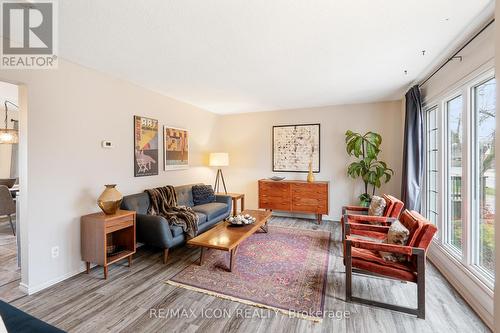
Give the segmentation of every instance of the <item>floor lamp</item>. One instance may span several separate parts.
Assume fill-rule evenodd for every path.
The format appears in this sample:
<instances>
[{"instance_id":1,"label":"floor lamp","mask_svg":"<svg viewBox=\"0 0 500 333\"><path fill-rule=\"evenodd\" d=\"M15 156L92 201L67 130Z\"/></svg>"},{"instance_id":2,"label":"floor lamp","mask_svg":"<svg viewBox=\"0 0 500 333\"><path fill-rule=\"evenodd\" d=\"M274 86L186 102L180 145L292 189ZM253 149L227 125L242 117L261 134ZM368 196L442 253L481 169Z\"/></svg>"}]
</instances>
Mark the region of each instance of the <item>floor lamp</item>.
<instances>
[{"instance_id":1,"label":"floor lamp","mask_svg":"<svg viewBox=\"0 0 500 333\"><path fill-rule=\"evenodd\" d=\"M220 183L222 180L222 184L224 189L224 193L227 194L227 191L225 182L221 167L228 166L229 164L229 158L228 153L210 153L209 160L209 165L214 167L218 167L217 174L214 186L214 191L215 193L219 193Z\"/></svg>"}]
</instances>

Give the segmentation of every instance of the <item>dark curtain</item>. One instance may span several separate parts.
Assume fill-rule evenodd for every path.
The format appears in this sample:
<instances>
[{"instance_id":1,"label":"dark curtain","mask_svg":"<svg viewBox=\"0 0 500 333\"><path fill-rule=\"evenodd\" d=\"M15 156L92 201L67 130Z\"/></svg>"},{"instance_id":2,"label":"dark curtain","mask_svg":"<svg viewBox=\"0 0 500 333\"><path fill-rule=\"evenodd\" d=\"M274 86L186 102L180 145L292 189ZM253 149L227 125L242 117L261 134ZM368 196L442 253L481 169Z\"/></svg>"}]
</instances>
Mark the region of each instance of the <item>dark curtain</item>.
<instances>
[{"instance_id":1,"label":"dark curtain","mask_svg":"<svg viewBox=\"0 0 500 333\"><path fill-rule=\"evenodd\" d=\"M420 91L418 85L414 85L405 95L406 105L403 156L402 181L402 200L405 204L405 208L412 210L421 211L421 202L423 181L424 161L423 112Z\"/></svg>"}]
</instances>

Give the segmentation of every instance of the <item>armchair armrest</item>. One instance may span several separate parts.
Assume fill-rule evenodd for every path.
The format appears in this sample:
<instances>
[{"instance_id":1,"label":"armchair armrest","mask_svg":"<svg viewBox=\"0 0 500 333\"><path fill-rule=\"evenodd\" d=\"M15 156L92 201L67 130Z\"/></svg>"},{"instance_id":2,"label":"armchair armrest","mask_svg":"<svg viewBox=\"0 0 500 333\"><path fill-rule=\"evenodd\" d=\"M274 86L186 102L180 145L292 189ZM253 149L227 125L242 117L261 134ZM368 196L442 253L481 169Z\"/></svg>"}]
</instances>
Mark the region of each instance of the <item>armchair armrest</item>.
<instances>
[{"instance_id":1,"label":"armchair armrest","mask_svg":"<svg viewBox=\"0 0 500 333\"><path fill-rule=\"evenodd\" d=\"M388 226L383 226L367 224L353 223L348 223L346 226L346 234L349 234L349 231L354 230L371 231L383 233L387 233L388 232L390 227Z\"/></svg>"},{"instance_id":2,"label":"armchair armrest","mask_svg":"<svg viewBox=\"0 0 500 333\"><path fill-rule=\"evenodd\" d=\"M346 242L346 247L353 247L375 251L379 251L395 253L401 254L409 256L413 255L414 250L424 250L422 249L415 248L408 246L404 246L391 244L379 243L355 239L347 237Z\"/></svg>"},{"instance_id":3,"label":"armchair armrest","mask_svg":"<svg viewBox=\"0 0 500 333\"><path fill-rule=\"evenodd\" d=\"M157 247L164 248L162 249L173 247L173 236L169 226L168 221L164 217L152 215L140 214L136 215L137 240L142 243Z\"/></svg>"},{"instance_id":4,"label":"armchair armrest","mask_svg":"<svg viewBox=\"0 0 500 333\"><path fill-rule=\"evenodd\" d=\"M351 223L351 221L357 223L379 223L383 225L389 225L394 221L397 219L391 217L377 216L364 215L352 214L346 214L344 218L346 224L347 223Z\"/></svg>"},{"instance_id":5,"label":"armchair armrest","mask_svg":"<svg viewBox=\"0 0 500 333\"><path fill-rule=\"evenodd\" d=\"M348 205L342 207L342 216L346 214L348 211L361 212L368 212L368 207L356 206L352 206Z\"/></svg>"}]
</instances>

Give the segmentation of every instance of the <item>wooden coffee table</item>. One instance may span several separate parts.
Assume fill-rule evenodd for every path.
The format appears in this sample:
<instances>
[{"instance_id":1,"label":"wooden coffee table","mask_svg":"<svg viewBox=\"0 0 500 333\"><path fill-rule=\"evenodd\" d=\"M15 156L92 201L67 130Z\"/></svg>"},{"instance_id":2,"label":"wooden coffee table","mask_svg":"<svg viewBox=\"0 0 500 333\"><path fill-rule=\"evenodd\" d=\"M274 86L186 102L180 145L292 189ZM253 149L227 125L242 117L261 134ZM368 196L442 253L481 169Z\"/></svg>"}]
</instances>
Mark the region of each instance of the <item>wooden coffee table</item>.
<instances>
[{"instance_id":1,"label":"wooden coffee table","mask_svg":"<svg viewBox=\"0 0 500 333\"><path fill-rule=\"evenodd\" d=\"M230 252L230 257L229 270L231 273L234 269L236 253L239 245L242 242L257 231L261 230L267 233L268 232L267 223L272 214L270 211L250 210L244 210L241 214L248 214L256 218L256 220L252 225L238 226L231 226L227 221L223 221L213 228L187 241L187 244L201 247L200 259L199 264L202 265L204 257L204 253L207 248L210 248Z\"/></svg>"}]
</instances>

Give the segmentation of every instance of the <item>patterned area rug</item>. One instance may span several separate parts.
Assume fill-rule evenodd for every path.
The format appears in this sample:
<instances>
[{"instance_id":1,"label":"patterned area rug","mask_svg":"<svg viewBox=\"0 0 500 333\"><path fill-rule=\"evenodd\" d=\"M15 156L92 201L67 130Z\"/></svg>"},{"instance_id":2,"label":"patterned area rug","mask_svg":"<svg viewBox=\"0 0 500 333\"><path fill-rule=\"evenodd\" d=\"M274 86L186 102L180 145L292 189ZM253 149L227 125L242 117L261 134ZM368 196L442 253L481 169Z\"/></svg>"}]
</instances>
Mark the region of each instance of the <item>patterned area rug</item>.
<instances>
[{"instance_id":1,"label":"patterned area rug","mask_svg":"<svg viewBox=\"0 0 500 333\"><path fill-rule=\"evenodd\" d=\"M228 272L229 253L213 249L207 250L202 267L196 261L166 283L243 303L275 310L289 315L321 322L323 315L323 306L328 267L330 232L269 226L269 233L258 232L240 244L236 258L235 268L234 272Z\"/></svg>"}]
</instances>

